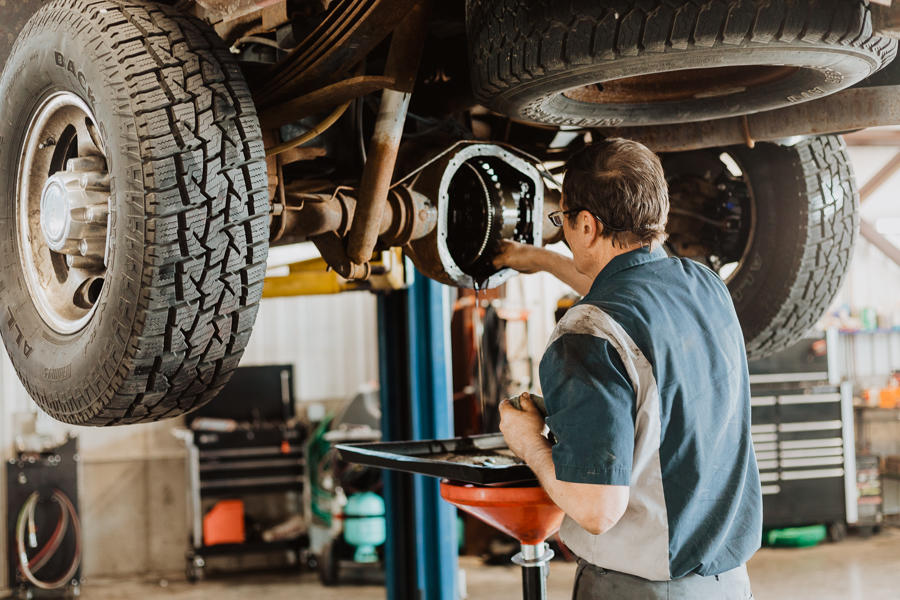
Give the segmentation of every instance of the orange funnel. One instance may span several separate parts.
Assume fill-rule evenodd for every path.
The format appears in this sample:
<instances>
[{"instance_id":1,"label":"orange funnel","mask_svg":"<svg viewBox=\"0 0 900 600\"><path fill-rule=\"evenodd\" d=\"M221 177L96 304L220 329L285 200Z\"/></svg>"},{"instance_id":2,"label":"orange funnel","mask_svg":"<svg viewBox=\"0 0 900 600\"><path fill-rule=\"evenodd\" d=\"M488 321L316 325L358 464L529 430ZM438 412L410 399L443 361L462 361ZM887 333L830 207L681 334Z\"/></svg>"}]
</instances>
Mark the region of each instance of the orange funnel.
<instances>
[{"instance_id":1,"label":"orange funnel","mask_svg":"<svg viewBox=\"0 0 900 600\"><path fill-rule=\"evenodd\" d=\"M491 487L452 483L445 480L440 485L441 496L455 506L515 538L522 544L536 545L541 543L559 529L564 513L552 501L542 487Z\"/></svg>"}]
</instances>

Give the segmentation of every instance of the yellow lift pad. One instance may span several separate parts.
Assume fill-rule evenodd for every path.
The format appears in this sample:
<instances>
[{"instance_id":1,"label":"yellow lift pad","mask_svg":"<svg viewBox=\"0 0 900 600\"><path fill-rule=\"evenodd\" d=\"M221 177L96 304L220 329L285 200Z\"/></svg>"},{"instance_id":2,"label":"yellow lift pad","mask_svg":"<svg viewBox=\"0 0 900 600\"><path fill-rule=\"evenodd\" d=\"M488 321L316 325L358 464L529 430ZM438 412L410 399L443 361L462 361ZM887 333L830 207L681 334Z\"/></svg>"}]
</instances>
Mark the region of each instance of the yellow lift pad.
<instances>
[{"instance_id":1,"label":"yellow lift pad","mask_svg":"<svg viewBox=\"0 0 900 600\"><path fill-rule=\"evenodd\" d=\"M327 264L321 257L288 264L288 275L268 276L264 279L263 298L333 294L349 291L384 291L408 288L413 267L407 263L399 247L379 253L371 262L372 274L368 280L348 281L329 269Z\"/></svg>"}]
</instances>

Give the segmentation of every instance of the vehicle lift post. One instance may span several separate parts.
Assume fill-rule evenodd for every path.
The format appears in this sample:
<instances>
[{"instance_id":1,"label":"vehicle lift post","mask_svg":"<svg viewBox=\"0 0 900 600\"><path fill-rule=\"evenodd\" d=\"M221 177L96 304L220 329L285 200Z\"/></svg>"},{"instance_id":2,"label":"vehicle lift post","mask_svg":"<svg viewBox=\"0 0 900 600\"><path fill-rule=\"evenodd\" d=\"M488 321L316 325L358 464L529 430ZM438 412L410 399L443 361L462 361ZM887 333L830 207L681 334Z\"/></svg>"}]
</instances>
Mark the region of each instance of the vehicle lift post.
<instances>
[{"instance_id":1,"label":"vehicle lift post","mask_svg":"<svg viewBox=\"0 0 900 600\"><path fill-rule=\"evenodd\" d=\"M449 319L449 288L416 273L412 285L407 289L380 295L378 300L379 349L382 415L382 440L387 441L437 439L453 437L452 387L450 364ZM385 558L387 594L388 600L456 600L458 556L456 526L456 509L441 499L439 481L435 478L384 470L384 493L388 527Z\"/></svg>"}]
</instances>

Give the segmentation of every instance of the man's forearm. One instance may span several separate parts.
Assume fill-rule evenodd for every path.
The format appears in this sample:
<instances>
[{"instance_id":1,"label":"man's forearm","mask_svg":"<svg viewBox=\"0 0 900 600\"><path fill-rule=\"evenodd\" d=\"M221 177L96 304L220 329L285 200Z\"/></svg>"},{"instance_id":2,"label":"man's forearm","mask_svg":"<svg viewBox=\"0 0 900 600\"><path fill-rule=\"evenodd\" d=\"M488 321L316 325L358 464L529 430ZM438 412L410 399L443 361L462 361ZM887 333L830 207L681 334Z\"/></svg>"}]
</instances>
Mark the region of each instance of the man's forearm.
<instances>
[{"instance_id":1,"label":"man's forearm","mask_svg":"<svg viewBox=\"0 0 900 600\"><path fill-rule=\"evenodd\" d=\"M538 261L540 269L553 275L571 287L579 294L583 296L587 295L593 282L589 277L577 271L573 259L548 249L541 248Z\"/></svg>"},{"instance_id":2,"label":"man's forearm","mask_svg":"<svg viewBox=\"0 0 900 600\"><path fill-rule=\"evenodd\" d=\"M556 477L556 472L552 457L551 444L542 438L544 443L535 445L525 458L526 462L535 474L544 489L555 503L565 512L578 520L577 511L579 502L571 497L571 490L566 489L567 482L559 481Z\"/></svg>"},{"instance_id":3,"label":"man's forearm","mask_svg":"<svg viewBox=\"0 0 900 600\"><path fill-rule=\"evenodd\" d=\"M541 442L533 444L523 458L538 478L541 485L556 505L586 530L594 534L603 533L617 523L624 512L628 497L627 486L615 486L573 483L557 480L551 447L547 439L541 438Z\"/></svg>"},{"instance_id":4,"label":"man's forearm","mask_svg":"<svg viewBox=\"0 0 900 600\"><path fill-rule=\"evenodd\" d=\"M559 482L556 478L555 469L552 458L552 451L549 441L542 437L542 442L535 444L523 458L528 465L538 478L540 483L557 505L563 508L557 500L554 494L555 485Z\"/></svg>"}]
</instances>

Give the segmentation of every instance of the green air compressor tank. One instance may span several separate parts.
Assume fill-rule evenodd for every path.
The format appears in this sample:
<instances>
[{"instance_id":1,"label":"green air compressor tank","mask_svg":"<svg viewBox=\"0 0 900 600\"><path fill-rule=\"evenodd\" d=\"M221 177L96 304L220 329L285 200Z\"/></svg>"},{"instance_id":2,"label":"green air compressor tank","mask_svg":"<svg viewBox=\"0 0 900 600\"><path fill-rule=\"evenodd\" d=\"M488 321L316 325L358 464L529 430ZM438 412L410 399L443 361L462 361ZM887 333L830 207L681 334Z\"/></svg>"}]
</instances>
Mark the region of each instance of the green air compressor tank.
<instances>
[{"instance_id":1,"label":"green air compressor tank","mask_svg":"<svg viewBox=\"0 0 900 600\"><path fill-rule=\"evenodd\" d=\"M344 512L344 537L346 542L356 547L354 561L360 563L370 563L377 562L378 558L375 548L385 542L386 536L385 503L381 496L373 492L364 492L351 495L348 499Z\"/></svg>"}]
</instances>

